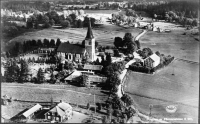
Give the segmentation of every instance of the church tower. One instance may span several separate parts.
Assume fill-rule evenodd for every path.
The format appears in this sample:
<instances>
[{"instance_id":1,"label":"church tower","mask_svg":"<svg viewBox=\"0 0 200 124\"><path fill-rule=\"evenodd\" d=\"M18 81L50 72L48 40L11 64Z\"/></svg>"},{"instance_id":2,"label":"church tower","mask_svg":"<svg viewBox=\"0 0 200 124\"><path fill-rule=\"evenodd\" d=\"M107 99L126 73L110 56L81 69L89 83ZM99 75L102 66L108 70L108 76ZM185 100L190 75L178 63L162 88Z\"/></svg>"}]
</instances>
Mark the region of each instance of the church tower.
<instances>
[{"instance_id":1,"label":"church tower","mask_svg":"<svg viewBox=\"0 0 200 124\"><path fill-rule=\"evenodd\" d=\"M88 30L86 35L84 43L85 43L84 46L85 44L86 53L88 56L88 60L93 62L95 59L95 39L93 35L91 26L90 17L89 19Z\"/></svg>"}]
</instances>

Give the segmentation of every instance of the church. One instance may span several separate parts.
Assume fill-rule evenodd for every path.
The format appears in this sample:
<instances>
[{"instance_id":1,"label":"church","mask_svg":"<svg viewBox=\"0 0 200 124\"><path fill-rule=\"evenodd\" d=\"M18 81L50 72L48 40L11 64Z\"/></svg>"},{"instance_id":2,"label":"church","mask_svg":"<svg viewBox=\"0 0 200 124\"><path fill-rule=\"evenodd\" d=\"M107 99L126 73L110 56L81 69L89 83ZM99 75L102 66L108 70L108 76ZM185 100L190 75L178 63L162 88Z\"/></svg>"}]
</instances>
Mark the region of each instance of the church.
<instances>
[{"instance_id":1,"label":"church","mask_svg":"<svg viewBox=\"0 0 200 124\"><path fill-rule=\"evenodd\" d=\"M61 43L58 48L57 51L57 55L60 57L64 57L66 61L71 61L80 62L85 58L87 58L87 60L92 62L96 60L95 51L95 39L93 35L93 31L92 33L90 18L89 21L87 33L85 38L83 42L82 41L82 45L78 44L71 44L67 42Z\"/></svg>"}]
</instances>

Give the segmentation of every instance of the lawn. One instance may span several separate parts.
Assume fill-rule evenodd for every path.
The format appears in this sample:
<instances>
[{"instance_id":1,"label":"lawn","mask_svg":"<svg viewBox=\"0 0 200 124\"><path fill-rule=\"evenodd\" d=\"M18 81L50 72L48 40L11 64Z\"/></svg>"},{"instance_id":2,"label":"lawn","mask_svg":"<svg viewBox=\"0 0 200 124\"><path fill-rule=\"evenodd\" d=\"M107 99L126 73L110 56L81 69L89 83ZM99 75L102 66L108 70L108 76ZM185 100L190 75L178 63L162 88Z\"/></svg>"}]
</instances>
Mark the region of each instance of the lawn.
<instances>
[{"instance_id":1,"label":"lawn","mask_svg":"<svg viewBox=\"0 0 200 124\"><path fill-rule=\"evenodd\" d=\"M168 66L153 75L144 74L140 73L130 72L127 79L125 83L125 92L129 93L134 99L135 103L137 106L137 108L143 112L149 112L149 104L161 104L161 108L163 108L167 106L168 105L175 104L179 106L178 109L181 113L186 113L185 116L192 116L192 117L197 119L197 113L196 111L198 106L199 84L199 64L193 64L185 62L185 61L176 60ZM161 117L165 117L165 116L163 112L164 111L166 115L166 111L158 109L154 109L154 113L155 112ZM171 117L182 117L182 115L176 114L175 115ZM193 113L192 110L196 110Z\"/></svg>"}]
</instances>

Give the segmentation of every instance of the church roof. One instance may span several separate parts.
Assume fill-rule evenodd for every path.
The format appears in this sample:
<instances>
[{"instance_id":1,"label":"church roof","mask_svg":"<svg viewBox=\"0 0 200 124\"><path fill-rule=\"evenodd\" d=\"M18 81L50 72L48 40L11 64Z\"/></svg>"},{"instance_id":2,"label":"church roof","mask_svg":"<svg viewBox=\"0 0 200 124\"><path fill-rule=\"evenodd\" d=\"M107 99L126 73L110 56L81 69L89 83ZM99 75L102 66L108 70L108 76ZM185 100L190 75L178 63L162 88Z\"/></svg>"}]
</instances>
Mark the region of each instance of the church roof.
<instances>
[{"instance_id":1,"label":"church roof","mask_svg":"<svg viewBox=\"0 0 200 124\"><path fill-rule=\"evenodd\" d=\"M91 22L89 17L89 20L88 29L86 37L87 39L91 39L94 38L91 26Z\"/></svg>"},{"instance_id":2,"label":"church roof","mask_svg":"<svg viewBox=\"0 0 200 124\"><path fill-rule=\"evenodd\" d=\"M80 45L76 44L70 44L66 42L65 43L61 43L58 48L57 50L58 52L71 53L79 54L83 54L85 50L85 48Z\"/></svg>"}]
</instances>

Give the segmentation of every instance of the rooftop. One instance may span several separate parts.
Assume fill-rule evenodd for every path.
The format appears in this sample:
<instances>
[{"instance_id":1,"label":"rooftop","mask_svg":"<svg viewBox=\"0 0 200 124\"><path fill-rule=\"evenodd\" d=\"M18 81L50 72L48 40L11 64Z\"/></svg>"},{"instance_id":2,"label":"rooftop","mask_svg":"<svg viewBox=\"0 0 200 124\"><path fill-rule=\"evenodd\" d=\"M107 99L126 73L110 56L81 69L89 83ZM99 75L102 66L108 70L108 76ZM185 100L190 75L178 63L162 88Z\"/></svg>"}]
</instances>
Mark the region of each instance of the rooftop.
<instances>
[{"instance_id":1,"label":"rooftop","mask_svg":"<svg viewBox=\"0 0 200 124\"><path fill-rule=\"evenodd\" d=\"M101 71L103 67L102 65L87 65L85 64L83 69L86 70L92 70L97 71Z\"/></svg>"},{"instance_id":2,"label":"rooftop","mask_svg":"<svg viewBox=\"0 0 200 124\"><path fill-rule=\"evenodd\" d=\"M79 54L83 54L85 50L85 48L80 45L76 44L70 44L66 42L65 43L61 43L58 48L57 50L58 52L71 53Z\"/></svg>"}]
</instances>

